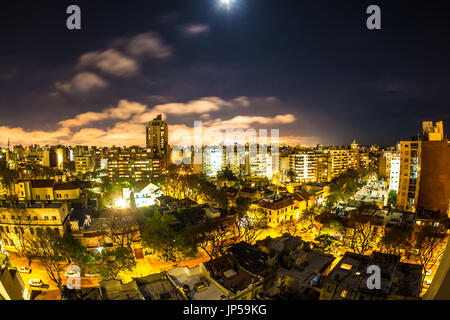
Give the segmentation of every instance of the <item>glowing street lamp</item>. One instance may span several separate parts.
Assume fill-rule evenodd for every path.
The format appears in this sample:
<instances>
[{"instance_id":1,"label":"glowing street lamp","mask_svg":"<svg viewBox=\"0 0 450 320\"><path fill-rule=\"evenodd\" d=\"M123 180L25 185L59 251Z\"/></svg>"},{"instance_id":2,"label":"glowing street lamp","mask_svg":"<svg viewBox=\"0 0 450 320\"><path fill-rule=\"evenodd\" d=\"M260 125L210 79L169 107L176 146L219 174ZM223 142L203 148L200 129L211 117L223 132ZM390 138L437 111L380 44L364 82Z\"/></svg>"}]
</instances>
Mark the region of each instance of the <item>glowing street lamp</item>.
<instances>
[{"instance_id":1,"label":"glowing street lamp","mask_svg":"<svg viewBox=\"0 0 450 320\"><path fill-rule=\"evenodd\" d=\"M115 201L115 206L116 208L125 209L127 206L127 201L122 198L120 198Z\"/></svg>"}]
</instances>

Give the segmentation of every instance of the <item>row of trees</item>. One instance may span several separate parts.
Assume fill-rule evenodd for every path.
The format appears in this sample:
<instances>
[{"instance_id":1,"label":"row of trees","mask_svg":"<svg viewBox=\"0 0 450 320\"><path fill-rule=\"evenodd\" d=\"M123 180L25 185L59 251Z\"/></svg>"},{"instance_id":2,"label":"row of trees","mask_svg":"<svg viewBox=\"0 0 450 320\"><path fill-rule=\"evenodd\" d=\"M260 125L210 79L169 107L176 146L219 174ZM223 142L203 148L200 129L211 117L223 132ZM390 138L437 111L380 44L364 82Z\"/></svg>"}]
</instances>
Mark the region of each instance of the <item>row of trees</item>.
<instances>
[{"instance_id":1,"label":"row of trees","mask_svg":"<svg viewBox=\"0 0 450 320\"><path fill-rule=\"evenodd\" d=\"M227 195L223 192L217 189L215 185L198 176L185 174L182 166L170 165L167 174L163 175L157 182L162 188L164 190L164 194L179 199L184 199L188 198L196 202L200 202L207 203L215 207L224 209L228 209L228 202Z\"/></svg>"},{"instance_id":2,"label":"row of trees","mask_svg":"<svg viewBox=\"0 0 450 320\"><path fill-rule=\"evenodd\" d=\"M433 226L417 226L413 229L402 226L389 226L383 227L378 225L373 221L371 216L364 215L362 210L354 213L350 216L344 225L337 220L333 220L325 224L321 230L319 235L315 240L315 248L325 253L336 253L339 248L345 251L350 251L355 253L364 255L372 251L379 251L383 253L401 256L401 261L415 261L423 266L423 281L427 272L433 268L440 259L444 253L447 241L446 235L438 232Z\"/></svg>"},{"instance_id":3,"label":"row of trees","mask_svg":"<svg viewBox=\"0 0 450 320\"><path fill-rule=\"evenodd\" d=\"M365 185L366 185L372 171L367 169L362 168L357 170L352 169L348 170L332 180L329 187L330 187L329 195L327 201L327 208L330 209L334 207L338 203L342 201L343 202L347 203L350 198L359 190Z\"/></svg>"}]
</instances>

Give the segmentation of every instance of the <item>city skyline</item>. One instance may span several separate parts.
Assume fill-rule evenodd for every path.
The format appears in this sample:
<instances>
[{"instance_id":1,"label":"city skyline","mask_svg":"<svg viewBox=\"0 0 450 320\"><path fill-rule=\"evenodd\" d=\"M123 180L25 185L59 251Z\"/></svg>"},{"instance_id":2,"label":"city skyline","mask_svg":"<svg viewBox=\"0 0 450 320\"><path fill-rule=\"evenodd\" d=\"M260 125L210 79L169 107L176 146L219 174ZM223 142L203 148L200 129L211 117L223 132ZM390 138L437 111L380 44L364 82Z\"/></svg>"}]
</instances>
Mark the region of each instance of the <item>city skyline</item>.
<instances>
[{"instance_id":1,"label":"city skyline","mask_svg":"<svg viewBox=\"0 0 450 320\"><path fill-rule=\"evenodd\" d=\"M65 29L66 3L50 6L40 5L22 14L22 20L14 19L20 8L10 3L0 18L7 27L2 32L4 58L0 66L0 81L3 88L0 98L0 127L1 145L6 146L8 137L13 144L86 145L110 146L115 145L145 145L145 124L161 112L168 121L170 132L180 128L192 129L195 120L202 120L205 127L280 129L280 142L295 145L349 145L354 138L362 145L390 145L413 136L422 121L450 121L447 107L448 91L444 89L449 80L446 72L448 45L445 32L448 21L438 4L422 7L419 2L408 2L408 8L382 2L383 14L383 30L370 31L365 27L366 3L300 4L296 2L264 3L246 0L237 2L229 11L219 7L216 1L201 1L191 4L175 1L168 5L159 3L137 2L133 11L121 4L79 2L83 17L82 30L74 31ZM414 25L419 17L426 20L419 26ZM44 33L47 37L36 37L36 33ZM116 19L124 21L117 27Z\"/></svg>"}]
</instances>

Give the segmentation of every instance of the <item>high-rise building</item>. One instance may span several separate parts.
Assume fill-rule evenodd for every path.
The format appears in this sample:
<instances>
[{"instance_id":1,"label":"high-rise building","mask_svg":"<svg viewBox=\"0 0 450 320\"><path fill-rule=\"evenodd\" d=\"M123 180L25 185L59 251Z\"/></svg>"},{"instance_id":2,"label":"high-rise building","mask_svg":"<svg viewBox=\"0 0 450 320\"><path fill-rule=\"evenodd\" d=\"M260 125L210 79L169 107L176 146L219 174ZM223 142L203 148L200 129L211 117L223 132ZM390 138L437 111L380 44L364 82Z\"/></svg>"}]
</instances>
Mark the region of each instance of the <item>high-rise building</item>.
<instances>
[{"instance_id":1,"label":"high-rise building","mask_svg":"<svg viewBox=\"0 0 450 320\"><path fill-rule=\"evenodd\" d=\"M166 121L162 120L162 115L158 115L155 119L149 122L147 129L147 149L150 149L152 153L152 158L160 158L160 159L168 157L168 125Z\"/></svg>"},{"instance_id":2,"label":"high-rise building","mask_svg":"<svg viewBox=\"0 0 450 320\"><path fill-rule=\"evenodd\" d=\"M417 210L438 211L445 215L448 210L448 206L450 198L450 146L448 141L422 141L422 162L420 185Z\"/></svg>"},{"instance_id":3,"label":"high-rise building","mask_svg":"<svg viewBox=\"0 0 450 320\"><path fill-rule=\"evenodd\" d=\"M390 153L389 170L389 191L395 191L397 194L398 192L400 177L400 170L401 160L399 151L394 153Z\"/></svg>"},{"instance_id":4,"label":"high-rise building","mask_svg":"<svg viewBox=\"0 0 450 320\"><path fill-rule=\"evenodd\" d=\"M397 202L397 207L402 210L413 211L421 210L432 211L441 211L444 215L447 212L450 195L450 153L449 141L444 140L444 131L442 122L437 122L434 126L433 122L424 122L422 136L411 140L401 142L401 151L400 178Z\"/></svg>"},{"instance_id":5,"label":"high-rise building","mask_svg":"<svg viewBox=\"0 0 450 320\"><path fill-rule=\"evenodd\" d=\"M271 154L267 153L263 154L258 153L256 156L250 157L250 163L251 173L253 176L262 177L266 177L270 179L274 178L273 177L273 161Z\"/></svg>"},{"instance_id":6,"label":"high-rise building","mask_svg":"<svg viewBox=\"0 0 450 320\"><path fill-rule=\"evenodd\" d=\"M306 151L290 155L290 165L291 169L293 169L296 174L296 182L317 182L317 163L319 154L313 151Z\"/></svg>"},{"instance_id":7,"label":"high-rise building","mask_svg":"<svg viewBox=\"0 0 450 320\"><path fill-rule=\"evenodd\" d=\"M404 141L400 142L400 169L399 184L397 200L397 205L398 209L402 210L415 212L418 200L421 164L421 153L422 141L418 140L414 141Z\"/></svg>"},{"instance_id":8,"label":"high-rise building","mask_svg":"<svg viewBox=\"0 0 450 320\"><path fill-rule=\"evenodd\" d=\"M208 176L216 176L221 170L222 172L223 164L223 148L219 147L213 148L209 147L204 150L203 157L203 174L207 175Z\"/></svg>"},{"instance_id":9,"label":"high-rise building","mask_svg":"<svg viewBox=\"0 0 450 320\"><path fill-rule=\"evenodd\" d=\"M75 156L74 161L75 159L75 171L77 175L84 174L88 172L94 172L95 162L94 156L90 154L85 154L87 155L79 156Z\"/></svg>"},{"instance_id":10,"label":"high-rise building","mask_svg":"<svg viewBox=\"0 0 450 320\"><path fill-rule=\"evenodd\" d=\"M108 150L108 174L110 178L145 180L153 177L155 178L159 177L163 166L162 159L158 159L152 158L152 153L150 149L146 149L139 147L119 148L115 147Z\"/></svg>"},{"instance_id":11,"label":"high-rise building","mask_svg":"<svg viewBox=\"0 0 450 320\"><path fill-rule=\"evenodd\" d=\"M345 148L341 149L333 149L329 150L329 168L328 168L331 179L337 176L350 169L354 169L355 170L359 168L359 157L358 153L359 153L357 149L352 149Z\"/></svg>"}]
</instances>

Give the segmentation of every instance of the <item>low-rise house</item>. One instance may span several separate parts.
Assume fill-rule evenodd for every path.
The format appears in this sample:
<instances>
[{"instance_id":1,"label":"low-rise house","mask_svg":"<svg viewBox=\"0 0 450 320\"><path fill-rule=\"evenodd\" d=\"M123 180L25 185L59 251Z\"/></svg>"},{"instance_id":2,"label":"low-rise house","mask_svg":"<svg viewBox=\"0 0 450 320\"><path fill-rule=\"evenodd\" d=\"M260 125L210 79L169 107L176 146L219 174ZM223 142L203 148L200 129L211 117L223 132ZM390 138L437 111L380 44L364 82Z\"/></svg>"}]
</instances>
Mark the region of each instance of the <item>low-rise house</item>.
<instances>
[{"instance_id":1,"label":"low-rise house","mask_svg":"<svg viewBox=\"0 0 450 320\"><path fill-rule=\"evenodd\" d=\"M329 195L329 187L327 184L323 183L306 183L301 186L301 190L307 191L310 196L311 206L318 205L322 205L327 199Z\"/></svg>"},{"instance_id":2,"label":"low-rise house","mask_svg":"<svg viewBox=\"0 0 450 320\"><path fill-rule=\"evenodd\" d=\"M91 287L76 289L70 289L66 286L64 286L63 291L61 296L61 300L77 301L102 300L103 300L102 293L102 291L100 287Z\"/></svg>"},{"instance_id":3,"label":"low-rise house","mask_svg":"<svg viewBox=\"0 0 450 320\"><path fill-rule=\"evenodd\" d=\"M284 234L283 236L276 238L267 237L266 239L262 240L256 242L256 246L261 250L268 255L268 263L270 266L274 266L280 263L287 265L289 257L289 253L294 250L302 249L306 246L306 242L305 242L299 237L295 237L288 234Z\"/></svg>"},{"instance_id":4,"label":"low-rise house","mask_svg":"<svg viewBox=\"0 0 450 320\"><path fill-rule=\"evenodd\" d=\"M5 201L0 201L0 239L6 251L15 252L19 251L21 247L21 239L27 234L35 235L39 229L48 229L53 230L61 235L66 231L69 219L69 207L66 201L59 202L55 201L41 202L27 201L23 202L19 202L12 204Z\"/></svg>"},{"instance_id":5,"label":"low-rise house","mask_svg":"<svg viewBox=\"0 0 450 320\"><path fill-rule=\"evenodd\" d=\"M123 188L123 197L128 203L131 207L131 197L134 197L134 202L137 208L148 207L152 206L156 204L156 198L157 198L163 195L161 188L147 181L141 181L136 184L133 188Z\"/></svg>"},{"instance_id":6,"label":"low-rise house","mask_svg":"<svg viewBox=\"0 0 450 320\"><path fill-rule=\"evenodd\" d=\"M251 300L256 298L262 293L263 278L256 276L241 268L236 260L230 253L226 255L211 261L203 263L192 269L185 267L178 267L167 272L170 280L183 296L186 300Z\"/></svg>"},{"instance_id":7,"label":"low-rise house","mask_svg":"<svg viewBox=\"0 0 450 320\"><path fill-rule=\"evenodd\" d=\"M184 299L189 300L228 300L229 298L226 291L221 288L216 282L212 280L208 272L202 263L196 267L191 269L187 267L177 267L168 271L167 272L168 278L177 289Z\"/></svg>"},{"instance_id":8,"label":"low-rise house","mask_svg":"<svg viewBox=\"0 0 450 320\"><path fill-rule=\"evenodd\" d=\"M58 183L54 180L33 180L29 181L19 181L15 186L15 193L20 201L29 200L40 201L67 200L76 200L80 199L81 192L80 187L73 183L69 182L64 182Z\"/></svg>"},{"instance_id":9,"label":"low-rise house","mask_svg":"<svg viewBox=\"0 0 450 320\"><path fill-rule=\"evenodd\" d=\"M320 300L370 300L409 299L414 300L418 299L421 291L422 277L422 266L413 264L401 263L399 256L392 255L375 252L370 256L359 255L354 253L347 252L339 262L328 275L324 282ZM368 270L369 266L379 266L381 273L381 289L372 289L368 287L367 282L368 278L372 273L368 274Z\"/></svg>"},{"instance_id":10,"label":"low-rise house","mask_svg":"<svg viewBox=\"0 0 450 320\"><path fill-rule=\"evenodd\" d=\"M354 196L350 198L349 203L350 205L358 207L366 205L372 205L378 207L379 209L383 209L383 207L387 206L388 198L388 192L385 186L383 181L376 181L370 183L357 192Z\"/></svg>"},{"instance_id":11,"label":"low-rise house","mask_svg":"<svg viewBox=\"0 0 450 320\"><path fill-rule=\"evenodd\" d=\"M240 242L240 243L231 245L227 252L231 253L235 257L240 267L244 269L248 272L256 276L259 276L266 279L272 275L273 269L272 267L268 265L269 260L269 256L256 246L251 245L245 242Z\"/></svg>"},{"instance_id":12,"label":"low-rise house","mask_svg":"<svg viewBox=\"0 0 450 320\"><path fill-rule=\"evenodd\" d=\"M143 296L140 292L137 283L134 281L128 282L130 283L123 284L121 280L106 280L99 283L101 289L102 295L103 300L144 300Z\"/></svg>"},{"instance_id":13,"label":"low-rise house","mask_svg":"<svg viewBox=\"0 0 450 320\"><path fill-rule=\"evenodd\" d=\"M313 288L317 288L323 275L328 272L335 258L331 255L325 254L312 250L303 249L301 250L290 251L288 265L285 267L280 267L277 271L275 275L265 287L265 291L268 296L280 296L300 298L308 295L309 291Z\"/></svg>"},{"instance_id":14,"label":"low-rise house","mask_svg":"<svg viewBox=\"0 0 450 320\"><path fill-rule=\"evenodd\" d=\"M258 209L262 209L266 214L269 227L274 227L278 226L283 220L291 220L300 218L300 209L296 206L294 200L289 197L287 198L269 199L265 199L260 201L254 206Z\"/></svg>"},{"instance_id":15,"label":"low-rise house","mask_svg":"<svg viewBox=\"0 0 450 320\"><path fill-rule=\"evenodd\" d=\"M313 206L313 201L311 196L307 191L300 189L293 194L293 199L296 207L299 209L300 213L304 212L308 209Z\"/></svg>"},{"instance_id":16,"label":"low-rise house","mask_svg":"<svg viewBox=\"0 0 450 320\"><path fill-rule=\"evenodd\" d=\"M241 197L245 197L253 199L258 199L261 197L261 193L258 189L254 188L247 187L243 187L239 192L239 196Z\"/></svg>"},{"instance_id":17,"label":"low-rise house","mask_svg":"<svg viewBox=\"0 0 450 320\"><path fill-rule=\"evenodd\" d=\"M262 293L264 280L263 278L252 274L240 267L235 257L230 254L228 254L217 259L203 263L211 278L225 290L230 300L252 300L257 298Z\"/></svg>"},{"instance_id":18,"label":"low-rise house","mask_svg":"<svg viewBox=\"0 0 450 320\"><path fill-rule=\"evenodd\" d=\"M177 289L169 279L167 273L163 271L163 273L148 275L150 276L139 278L134 278L140 292L145 300L184 300L183 295Z\"/></svg>"},{"instance_id":19,"label":"low-rise house","mask_svg":"<svg viewBox=\"0 0 450 320\"><path fill-rule=\"evenodd\" d=\"M103 212L97 213L95 217L86 213L89 211L83 210L76 210L71 214L70 227L71 232L90 252L95 253L110 248L114 248L118 246L123 246L130 247L133 251L136 258L140 259L144 258L139 226L133 216L129 214L118 216L114 213L108 212Z\"/></svg>"}]
</instances>

